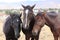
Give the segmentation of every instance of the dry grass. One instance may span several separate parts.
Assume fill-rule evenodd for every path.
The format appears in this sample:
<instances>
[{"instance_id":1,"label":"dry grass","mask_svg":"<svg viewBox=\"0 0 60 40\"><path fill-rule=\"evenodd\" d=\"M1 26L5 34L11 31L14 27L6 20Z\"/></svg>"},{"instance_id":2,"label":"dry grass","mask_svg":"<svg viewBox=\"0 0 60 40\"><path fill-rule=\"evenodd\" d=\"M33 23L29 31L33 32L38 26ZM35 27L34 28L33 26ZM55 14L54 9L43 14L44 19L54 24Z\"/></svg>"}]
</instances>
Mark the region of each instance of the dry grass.
<instances>
[{"instance_id":1,"label":"dry grass","mask_svg":"<svg viewBox=\"0 0 60 40\"><path fill-rule=\"evenodd\" d=\"M50 27L47 27L46 25L42 28L41 33L39 37L39 40L54 40L53 37L53 36L49 28ZM3 23L5 23L0 20L0 40L5 40L5 37L3 33ZM21 31L21 38L20 36L19 40L25 40L25 37L23 33Z\"/></svg>"}]
</instances>

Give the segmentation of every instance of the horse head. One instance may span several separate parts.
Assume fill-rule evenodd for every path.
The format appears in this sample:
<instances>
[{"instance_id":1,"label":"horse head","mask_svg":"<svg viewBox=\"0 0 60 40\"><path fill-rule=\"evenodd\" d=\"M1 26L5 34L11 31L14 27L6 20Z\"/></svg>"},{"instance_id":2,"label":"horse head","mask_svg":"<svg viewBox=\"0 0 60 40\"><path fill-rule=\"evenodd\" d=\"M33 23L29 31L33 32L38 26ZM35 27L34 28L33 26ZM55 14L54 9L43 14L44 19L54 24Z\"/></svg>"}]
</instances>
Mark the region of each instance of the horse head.
<instances>
[{"instance_id":1,"label":"horse head","mask_svg":"<svg viewBox=\"0 0 60 40\"><path fill-rule=\"evenodd\" d=\"M29 28L29 25L34 15L33 12L33 7L34 9L35 5L32 6L28 5L26 6L22 5L23 9L24 7L23 14L23 28L25 29Z\"/></svg>"},{"instance_id":2,"label":"horse head","mask_svg":"<svg viewBox=\"0 0 60 40\"><path fill-rule=\"evenodd\" d=\"M11 26L14 30L15 36L17 39L20 35L21 25L20 25L22 22L21 17L21 13L20 15L18 14L10 14L11 18Z\"/></svg>"}]
</instances>

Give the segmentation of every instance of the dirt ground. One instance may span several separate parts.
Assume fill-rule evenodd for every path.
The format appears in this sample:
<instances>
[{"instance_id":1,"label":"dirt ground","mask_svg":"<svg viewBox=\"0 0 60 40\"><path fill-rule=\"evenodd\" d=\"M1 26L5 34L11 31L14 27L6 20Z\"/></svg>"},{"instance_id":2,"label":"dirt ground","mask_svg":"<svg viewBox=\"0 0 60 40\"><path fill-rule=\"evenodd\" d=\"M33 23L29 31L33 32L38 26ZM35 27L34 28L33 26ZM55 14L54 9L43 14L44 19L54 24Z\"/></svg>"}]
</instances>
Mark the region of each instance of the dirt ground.
<instances>
[{"instance_id":1,"label":"dirt ground","mask_svg":"<svg viewBox=\"0 0 60 40\"><path fill-rule=\"evenodd\" d=\"M42 29L41 32L41 34L39 36L39 40L54 40L53 35L50 30L50 28L45 25ZM0 40L6 40L3 32L3 26L4 22L0 20ZM19 40L25 40L25 37L23 33L21 31L20 35L21 33L21 38L20 36Z\"/></svg>"}]
</instances>

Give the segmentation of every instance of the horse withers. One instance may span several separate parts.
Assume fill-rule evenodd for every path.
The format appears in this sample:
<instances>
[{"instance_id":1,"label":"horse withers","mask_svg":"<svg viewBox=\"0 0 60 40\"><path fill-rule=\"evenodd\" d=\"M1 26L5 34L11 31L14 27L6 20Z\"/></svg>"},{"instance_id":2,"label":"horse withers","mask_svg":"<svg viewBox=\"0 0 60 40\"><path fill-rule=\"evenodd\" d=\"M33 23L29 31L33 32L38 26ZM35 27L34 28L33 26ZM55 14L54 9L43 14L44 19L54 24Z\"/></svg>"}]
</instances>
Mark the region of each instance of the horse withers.
<instances>
[{"instance_id":1,"label":"horse withers","mask_svg":"<svg viewBox=\"0 0 60 40\"><path fill-rule=\"evenodd\" d=\"M20 37L21 25L22 21L20 17L21 17L21 13L20 15L18 14L10 14L7 18L3 28L4 35L5 33L6 40L18 40L19 36Z\"/></svg>"}]
</instances>

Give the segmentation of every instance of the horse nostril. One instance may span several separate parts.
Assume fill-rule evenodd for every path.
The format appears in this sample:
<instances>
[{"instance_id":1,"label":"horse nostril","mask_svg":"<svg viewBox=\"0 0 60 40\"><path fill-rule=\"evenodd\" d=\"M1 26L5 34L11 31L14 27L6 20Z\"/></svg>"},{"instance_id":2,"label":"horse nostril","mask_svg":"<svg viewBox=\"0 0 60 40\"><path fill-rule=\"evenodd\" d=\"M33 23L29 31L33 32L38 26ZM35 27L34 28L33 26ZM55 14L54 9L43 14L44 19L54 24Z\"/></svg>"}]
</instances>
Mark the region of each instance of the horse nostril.
<instances>
[{"instance_id":1,"label":"horse nostril","mask_svg":"<svg viewBox=\"0 0 60 40\"><path fill-rule=\"evenodd\" d=\"M19 35L16 37L19 38L21 36Z\"/></svg>"},{"instance_id":2,"label":"horse nostril","mask_svg":"<svg viewBox=\"0 0 60 40\"><path fill-rule=\"evenodd\" d=\"M37 36L37 33L36 32L32 32L33 37L34 36Z\"/></svg>"},{"instance_id":3,"label":"horse nostril","mask_svg":"<svg viewBox=\"0 0 60 40\"><path fill-rule=\"evenodd\" d=\"M21 35L17 35L16 38L19 38L20 36Z\"/></svg>"}]
</instances>

